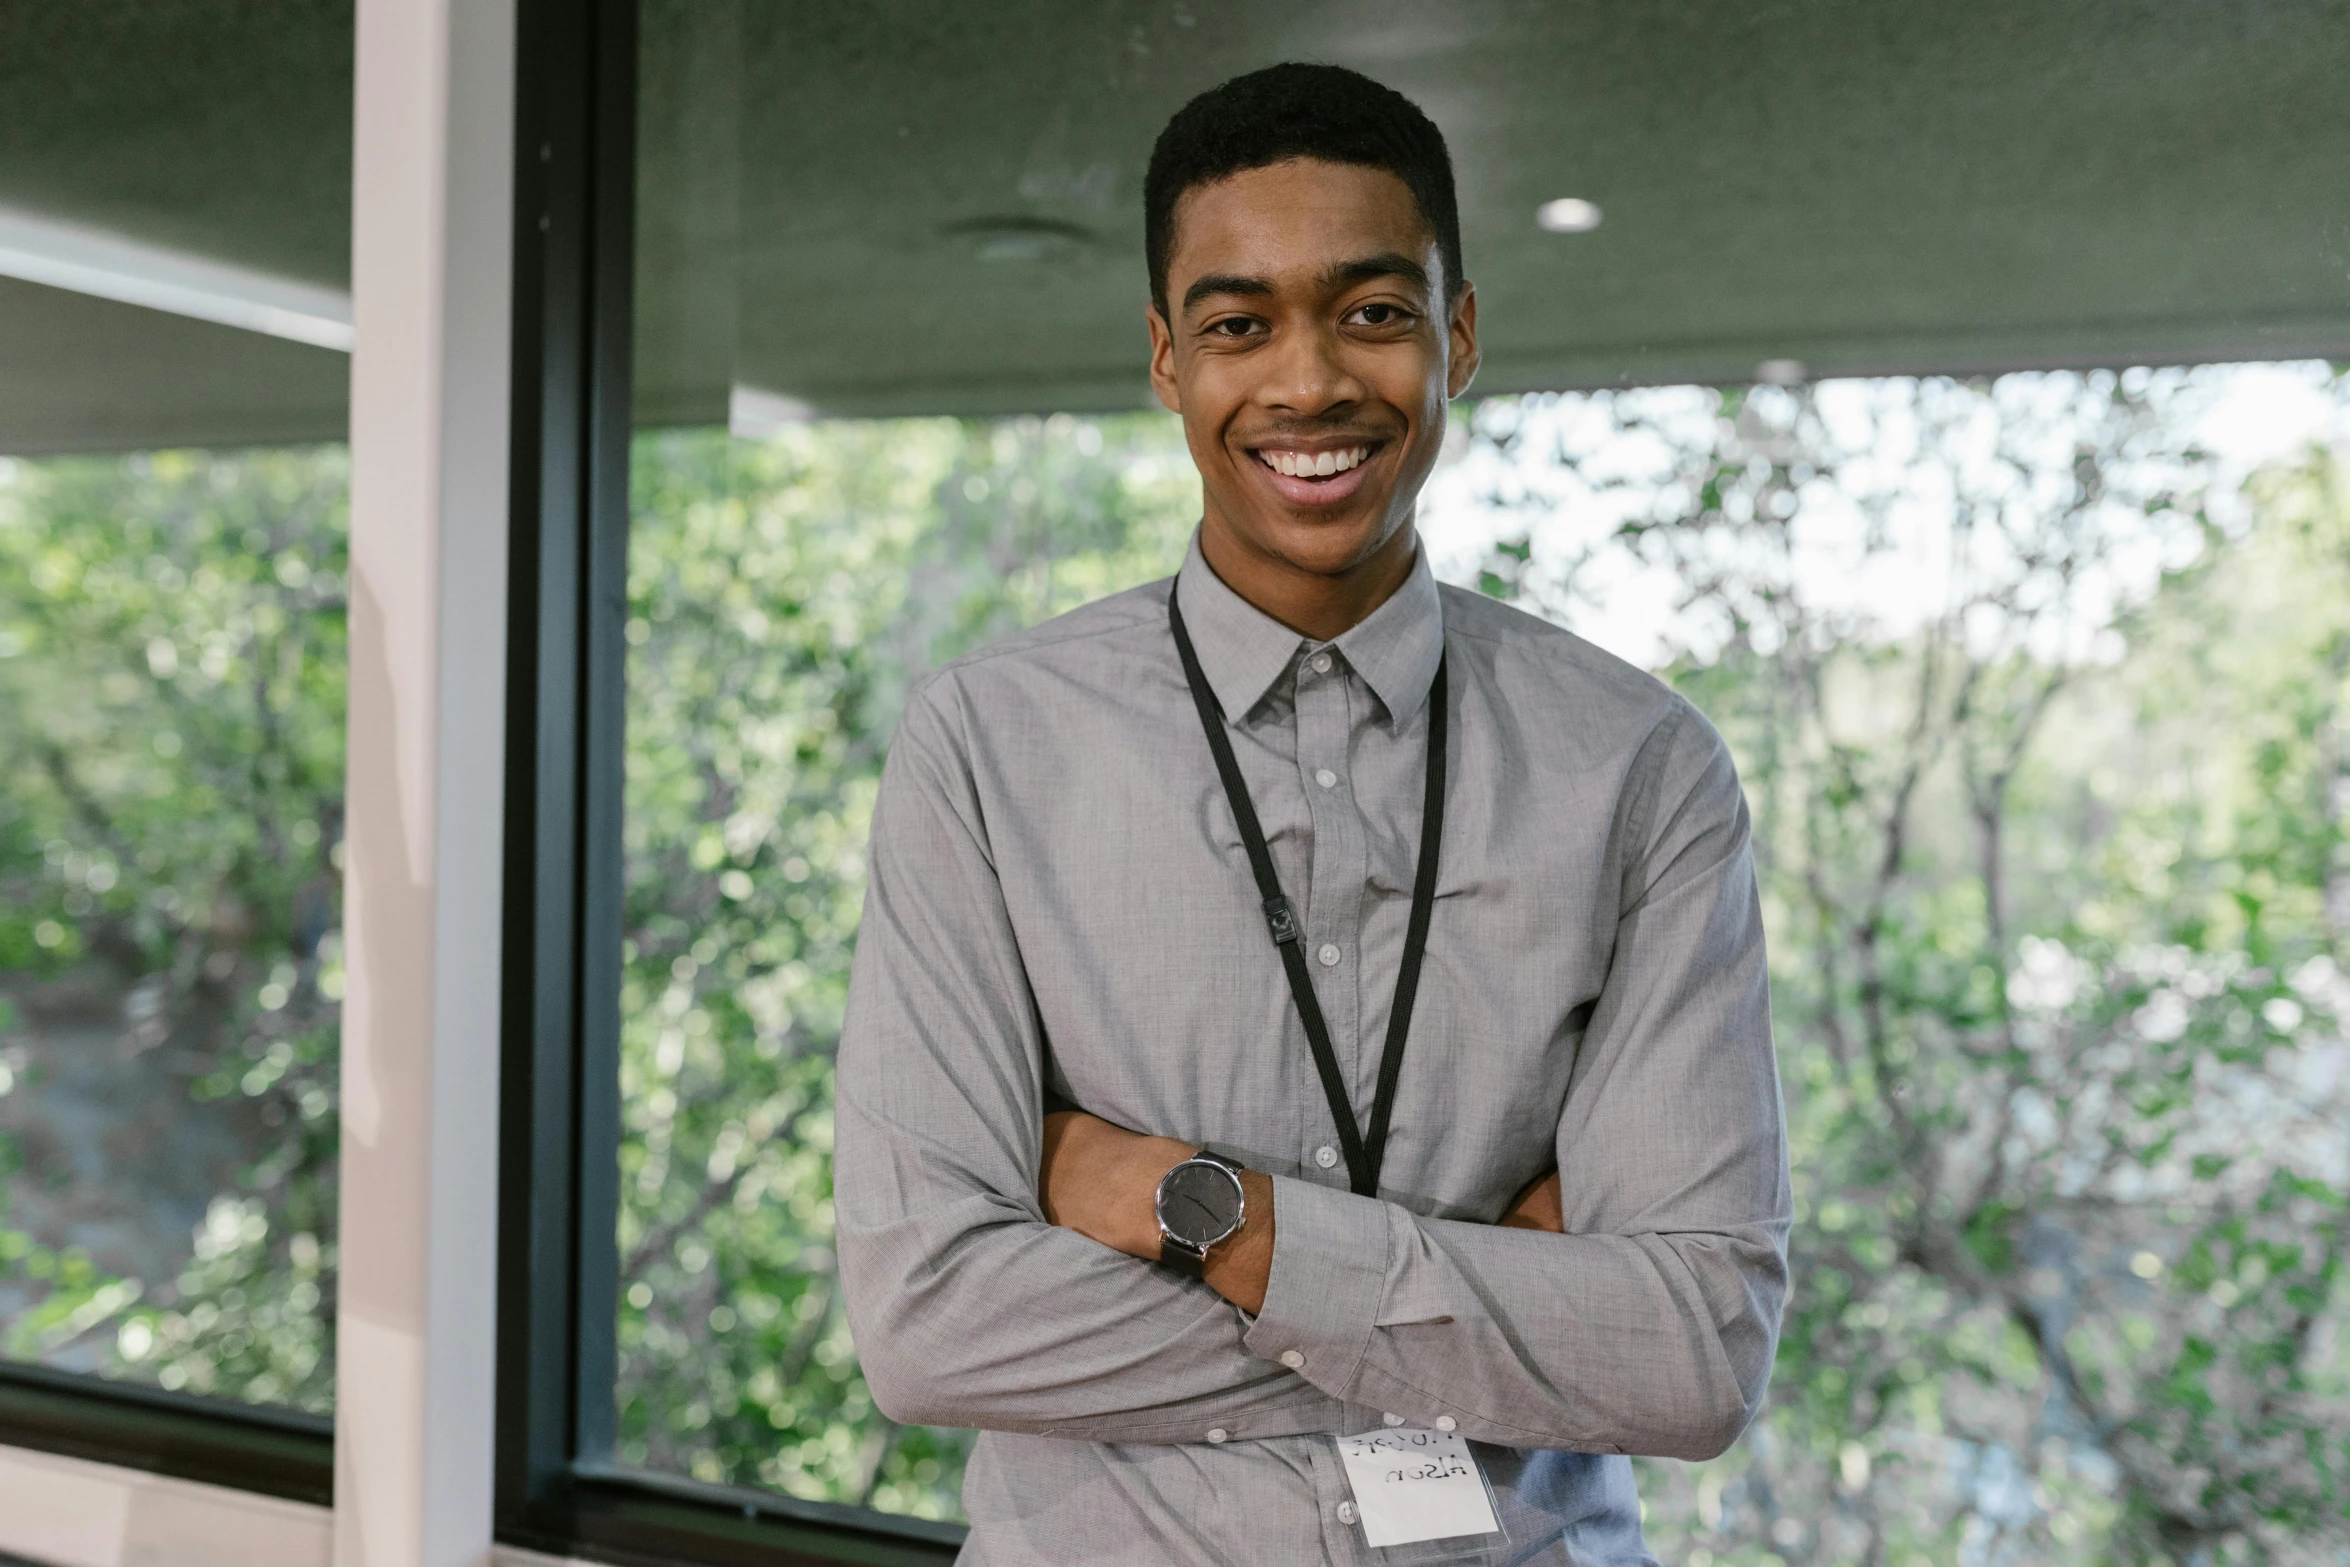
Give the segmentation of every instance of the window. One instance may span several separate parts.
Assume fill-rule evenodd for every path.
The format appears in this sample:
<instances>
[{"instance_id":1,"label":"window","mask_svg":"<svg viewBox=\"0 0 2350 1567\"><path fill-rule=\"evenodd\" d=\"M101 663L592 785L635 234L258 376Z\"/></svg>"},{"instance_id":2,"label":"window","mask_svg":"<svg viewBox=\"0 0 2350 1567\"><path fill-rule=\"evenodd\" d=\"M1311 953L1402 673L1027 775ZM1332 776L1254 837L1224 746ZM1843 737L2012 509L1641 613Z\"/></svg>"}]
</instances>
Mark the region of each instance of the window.
<instances>
[{"instance_id":1,"label":"window","mask_svg":"<svg viewBox=\"0 0 2350 1567\"><path fill-rule=\"evenodd\" d=\"M1174 421L1142 409L1139 183L1151 136L1192 91L1279 56L1348 60L1421 98L1452 135L1488 361L1421 518L1440 575L1559 620L1682 688L1731 738L1756 818L1799 1197L1797 1277L1770 1410L1736 1451L1708 1465L1643 1464L1650 1534L1668 1560L2077 1560L2186 1537L2282 1551L2333 1539L2350 1391L2341 1359L2346 890L2343 462L2350 384L2309 352L2350 341L2317 231L2322 159L2247 129L2219 39L2174 37L2156 51L2201 93L2185 122L2148 117L2119 64L1988 118L1947 92L1912 116L1914 58L1792 17L1707 39L1492 16L1443 41L1319 19L1285 32L1176 8L1113 25L1046 12L834 14L649 0L638 12L633 354L624 603L607 628L624 718L601 755L619 768L612 1310L580 1331L611 1336L610 1471L952 1522L964 1435L894 1427L866 1398L831 1277L828 1097L874 784L908 682L989 638L1174 568L1198 507ZM2160 143L2170 173L2089 210L2071 198L2105 149ZM1989 36L1942 34L1935 79L2016 64ZM2245 225L2267 233L2273 267L2240 265Z\"/></svg>"},{"instance_id":2,"label":"window","mask_svg":"<svg viewBox=\"0 0 2350 1567\"><path fill-rule=\"evenodd\" d=\"M0 27L0 354L15 370L0 387L0 1437L323 1500L333 1396L345 563L349 19L329 6L269 17L101 5Z\"/></svg>"},{"instance_id":3,"label":"window","mask_svg":"<svg viewBox=\"0 0 2350 1567\"><path fill-rule=\"evenodd\" d=\"M1677 1555L1797 1547L1839 1560L1880 1539L2003 1527L2057 1542L2111 1540L2174 1518L2176 1475L2223 1443L2230 1482L2294 1509L2322 1507L2326 1471L2303 1456L2350 1408L2309 1312L2335 1264L2320 1236L2344 1180L2339 912L2339 606L2350 589L2335 464L2350 427L2350 382L2308 364L1496 398L1466 412L1467 450L1436 482L1424 531L1447 576L1560 619L1680 684L1733 738L1763 835L1781 1044L1796 1128L1802 1276L1765 1437L1716 1464L1643 1466L1658 1547ZM752 440L703 431L640 438L632 557L628 977L623 994L620 1450L623 1462L928 1517L953 1517L959 1434L894 1428L864 1401L829 1274L825 1109L871 793L893 705L911 673L1003 628L1171 566L1191 516L1172 433L1154 416L811 424ZM2094 1435L2128 1425L2170 1433L2139 1446ZM2270 1376L2302 1385L2288 1406L2261 1403Z\"/></svg>"},{"instance_id":4,"label":"window","mask_svg":"<svg viewBox=\"0 0 2350 1567\"><path fill-rule=\"evenodd\" d=\"M333 448L11 460L0 497L0 750L7 759L0 940L8 1002L0 1106L9 1146L6 1349L12 1358L234 1399L324 1412L331 1408L339 823L342 765L342 464Z\"/></svg>"}]
</instances>

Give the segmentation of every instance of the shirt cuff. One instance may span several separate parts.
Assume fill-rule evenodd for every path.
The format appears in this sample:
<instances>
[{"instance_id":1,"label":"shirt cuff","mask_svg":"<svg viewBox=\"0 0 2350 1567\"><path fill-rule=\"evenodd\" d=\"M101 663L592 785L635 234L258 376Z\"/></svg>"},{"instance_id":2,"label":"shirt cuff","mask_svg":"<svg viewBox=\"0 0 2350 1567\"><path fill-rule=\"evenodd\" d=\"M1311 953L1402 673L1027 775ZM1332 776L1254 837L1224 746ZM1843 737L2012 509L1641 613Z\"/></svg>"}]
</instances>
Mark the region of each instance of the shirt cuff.
<instances>
[{"instance_id":1,"label":"shirt cuff","mask_svg":"<svg viewBox=\"0 0 2350 1567\"><path fill-rule=\"evenodd\" d=\"M1253 1354L1282 1364L1333 1396L1344 1400L1367 1351L1385 1287L1391 1239L1386 1203L1292 1178L1275 1176L1273 1180L1276 1229L1266 1297L1242 1341Z\"/></svg>"}]
</instances>

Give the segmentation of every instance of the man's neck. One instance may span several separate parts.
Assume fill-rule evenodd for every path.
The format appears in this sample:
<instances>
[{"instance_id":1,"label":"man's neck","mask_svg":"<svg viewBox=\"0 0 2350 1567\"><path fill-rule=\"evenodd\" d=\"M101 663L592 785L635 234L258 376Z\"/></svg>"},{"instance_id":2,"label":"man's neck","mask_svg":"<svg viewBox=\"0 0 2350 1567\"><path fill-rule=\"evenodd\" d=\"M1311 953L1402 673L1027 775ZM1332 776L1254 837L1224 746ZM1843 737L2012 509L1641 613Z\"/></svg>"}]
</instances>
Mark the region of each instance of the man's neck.
<instances>
[{"instance_id":1,"label":"man's neck","mask_svg":"<svg viewBox=\"0 0 2350 1567\"><path fill-rule=\"evenodd\" d=\"M1341 573L1329 574L1308 571L1241 542L1211 517L1203 522L1200 538L1202 555L1219 580L1261 612L1313 641L1332 641L1368 617L1409 579L1416 559L1416 529L1405 525L1369 556Z\"/></svg>"}]
</instances>

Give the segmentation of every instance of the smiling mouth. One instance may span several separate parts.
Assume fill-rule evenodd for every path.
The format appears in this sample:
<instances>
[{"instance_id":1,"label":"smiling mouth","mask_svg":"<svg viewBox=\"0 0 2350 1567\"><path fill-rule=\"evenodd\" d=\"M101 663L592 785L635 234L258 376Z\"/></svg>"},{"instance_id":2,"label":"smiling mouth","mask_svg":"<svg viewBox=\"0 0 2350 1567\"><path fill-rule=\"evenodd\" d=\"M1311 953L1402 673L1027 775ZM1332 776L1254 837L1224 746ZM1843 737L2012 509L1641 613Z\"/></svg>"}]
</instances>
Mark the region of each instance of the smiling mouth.
<instances>
[{"instance_id":1,"label":"smiling mouth","mask_svg":"<svg viewBox=\"0 0 2350 1567\"><path fill-rule=\"evenodd\" d=\"M1375 449L1374 444L1362 444L1317 452L1276 448L1258 448L1252 453L1260 463L1274 472L1287 477L1308 480L1328 480L1348 473L1365 463Z\"/></svg>"}]
</instances>

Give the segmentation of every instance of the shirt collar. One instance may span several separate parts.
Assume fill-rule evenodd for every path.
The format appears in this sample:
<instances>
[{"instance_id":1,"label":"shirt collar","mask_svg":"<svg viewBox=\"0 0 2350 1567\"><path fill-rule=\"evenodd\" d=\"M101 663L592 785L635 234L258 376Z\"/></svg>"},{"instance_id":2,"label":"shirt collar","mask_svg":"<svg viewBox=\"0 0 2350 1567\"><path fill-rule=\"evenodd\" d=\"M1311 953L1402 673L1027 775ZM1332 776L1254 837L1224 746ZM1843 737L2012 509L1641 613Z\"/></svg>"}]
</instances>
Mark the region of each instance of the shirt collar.
<instances>
[{"instance_id":1,"label":"shirt collar","mask_svg":"<svg viewBox=\"0 0 2350 1567\"><path fill-rule=\"evenodd\" d=\"M1245 717L1285 673L1309 639L1274 620L1229 588L1206 562L1195 531L1176 585L1202 670L1226 715L1236 721ZM1442 601L1422 546L1405 583L1366 618L1330 643L1364 681L1397 725L1408 721L1424 702L1443 652Z\"/></svg>"}]
</instances>

